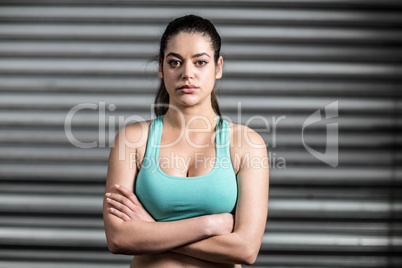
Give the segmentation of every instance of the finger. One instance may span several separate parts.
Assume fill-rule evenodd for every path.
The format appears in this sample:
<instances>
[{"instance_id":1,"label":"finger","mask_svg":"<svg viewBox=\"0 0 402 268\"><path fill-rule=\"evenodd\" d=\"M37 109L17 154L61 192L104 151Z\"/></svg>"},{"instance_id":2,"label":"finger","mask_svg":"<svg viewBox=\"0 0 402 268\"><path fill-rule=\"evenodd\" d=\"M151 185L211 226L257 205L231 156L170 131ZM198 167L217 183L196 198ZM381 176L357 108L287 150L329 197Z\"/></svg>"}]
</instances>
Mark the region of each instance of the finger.
<instances>
[{"instance_id":1,"label":"finger","mask_svg":"<svg viewBox=\"0 0 402 268\"><path fill-rule=\"evenodd\" d=\"M130 219L132 219L134 215L133 211L128 207L125 205L112 199L108 198L106 200L109 205L118 210L122 212L127 215Z\"/></svg>"},{"instance_id":2,"label":"finger","mask_svg":"<svg viewBox=\"0 0 402 268\"><path fill-rule=\"evenodd\" d=\"M135 220L140 220L153 222L155 221L152 217L140 203L140 205L136 205L131 202L131 200L129 200L125 197L119 194L106 193L107 199L106 197L106 202L110 205L121 211L122 211L127 215L128 215L130 219Z\"/></svg>"},{"instance_id":3,"label":"finger","mask_svg":"<svg viewBox=\"0 0 402 268\"><path fill-rule=\"evenodd\" d=\"M114 208L110 208L109 210L111 214L112 214L125 221L127 221L131 220L130 217L127 216L127 215L120 211Z\"/></svg>"},{"instance_id":4,"label":"finger","mask_svg":"<svg viewBox=\"0 0 402 268\"><path fill-rule=\"evenodd\" d=\"M135 218L135 214L132 210L121 203L114 200L108 198L106 201L111 207L123 213L128 216L129 219L133 220Z\"/></svg>"},{"instance_id":5,"label":"finger","mask_svg":"<svg viewBox=\"0 0 402 268\"><path fill-rule=\"evenodd\" d=\"M117 185L116 183L115 187L116 189L129 199L135 204L138 205L142 205L139 201L135 194L130 190L123 186Z\"/></svg>"},{"instance_id":6,"label":"finger","mask_svg":"<svg viewBox=\"0 0 402 268\"><path fill-rule=\"evenodd\" d=\"M123 196L119 194L107 193L106 196L111 199L116 201L128 207L129 208L133 211L135 210L136 206L132 201L124 196Z\"/></svg>"},{"instance_id":7,"label":"finger","mask_svg":"<svg viewBox=\"0 0 402 268\"><path fill-rule=\"evenodd\" d=\"M122 204L114 200L107 198L109 199L106 199L107 203L111 206L110 211L114 211L114 213L124 220L139 220L151 222L155 222L153 218L144 210L139 210L134 212L129 209Z\"/></svg>"}]
</instances>

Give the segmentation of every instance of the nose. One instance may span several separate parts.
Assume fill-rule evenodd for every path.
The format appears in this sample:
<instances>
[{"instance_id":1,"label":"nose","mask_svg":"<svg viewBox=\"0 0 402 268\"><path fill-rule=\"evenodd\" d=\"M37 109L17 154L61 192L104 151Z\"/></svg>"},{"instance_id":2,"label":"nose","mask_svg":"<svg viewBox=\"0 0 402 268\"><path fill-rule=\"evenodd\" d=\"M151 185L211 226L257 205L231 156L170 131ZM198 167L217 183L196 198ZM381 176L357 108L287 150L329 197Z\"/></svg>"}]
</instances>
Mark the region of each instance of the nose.
<instances>
[{"instance_id":1,"label":"nose","mask_svg":"<svg viewBox=\"0 0 402 268\"><path fill-rule=\"evenodd\" d=\"M184 63L182 70L183 70L182 77L183 80L189 80L194 78L194 66L192 66L192 63Z\"/></svg>"}]
</instances>

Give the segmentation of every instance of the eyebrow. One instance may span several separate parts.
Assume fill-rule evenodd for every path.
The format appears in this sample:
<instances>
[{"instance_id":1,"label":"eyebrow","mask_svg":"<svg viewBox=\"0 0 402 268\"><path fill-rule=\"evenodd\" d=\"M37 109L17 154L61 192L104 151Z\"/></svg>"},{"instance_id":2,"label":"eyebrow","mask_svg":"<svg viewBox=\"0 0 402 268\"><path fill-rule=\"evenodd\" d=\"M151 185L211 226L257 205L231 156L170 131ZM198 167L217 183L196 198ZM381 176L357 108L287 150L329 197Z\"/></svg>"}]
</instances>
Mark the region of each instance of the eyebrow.
<instances>
[{"instance_id":1,"label":"eyebrow","mask_svg":"<svg viewBox=\"0 0 402 268\"><path fill-rule=\"evenodd\" d=\"M183 60L183 58L180 54L172 52L171 52L167 54L166 57L173 56L178 58L182 60ZM209 57L210 59L210 57L206 52L203 52L196 54L192 56L192 58L196 58L204 55Z\"/></svg>"}]
</instances>

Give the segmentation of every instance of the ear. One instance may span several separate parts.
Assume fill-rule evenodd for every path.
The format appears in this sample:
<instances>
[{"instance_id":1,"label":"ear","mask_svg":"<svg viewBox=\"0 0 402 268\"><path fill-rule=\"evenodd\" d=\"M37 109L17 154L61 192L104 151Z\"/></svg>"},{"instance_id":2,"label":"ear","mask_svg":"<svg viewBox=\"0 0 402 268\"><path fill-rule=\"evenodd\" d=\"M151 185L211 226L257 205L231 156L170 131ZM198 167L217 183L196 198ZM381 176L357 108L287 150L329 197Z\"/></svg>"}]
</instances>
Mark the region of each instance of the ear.
<instances>
[{"instance_id":1,"label":"ear","mask_svg":"<svg viewBox=\"0 0 402 268\"><path fill-rule=\"evenodd\" d=\"M158 77L161 79L163 78L163 68L162 63L159 63Z\"/></svg>"},{"instance_id":2,"label":"ear","mask_svg":"<svg viewBox=\"0 0 402 268\"><path fill-rule=\"evenodd\" d=\"M223 68L223 58L224 57L220 56L217 63L216 70L216 79L220 79L221 78L223 73L222 74Z\"/></svg>"}]
</instances>

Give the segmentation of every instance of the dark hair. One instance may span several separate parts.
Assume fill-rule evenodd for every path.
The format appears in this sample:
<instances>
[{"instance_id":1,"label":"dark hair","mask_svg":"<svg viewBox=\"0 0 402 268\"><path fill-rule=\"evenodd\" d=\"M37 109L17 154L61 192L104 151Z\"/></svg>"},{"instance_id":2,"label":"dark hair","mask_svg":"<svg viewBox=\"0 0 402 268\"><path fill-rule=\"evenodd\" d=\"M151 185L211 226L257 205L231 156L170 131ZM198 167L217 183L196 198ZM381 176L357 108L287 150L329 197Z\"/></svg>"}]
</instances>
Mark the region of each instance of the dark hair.
<instances>
[{"instance_id":1,"label":"dark hair","mask_svg":"<svg viewBox=\"0 0 402 268\"><path fill-rule=\"evenodd\" d=\"M221 38L213 24L208 20L195 15L185 15L187 16L180 17L170 22L162 35L160 43L160 48L158 56L159 65L161 68L165 56L165 52L169 39L182 32L191 33L198 33L203 35L209 37L214 51L214 60L216 65L220 56L221 42ZM163 79L160 80L160 85L156 94L154 104L154 110L156 117L167 113L169 101L169 96L164 83ZM211 94L211 103L214 111L222 118L218 103L217 97L214 89Z\"/></svg>"}]
</instances>

